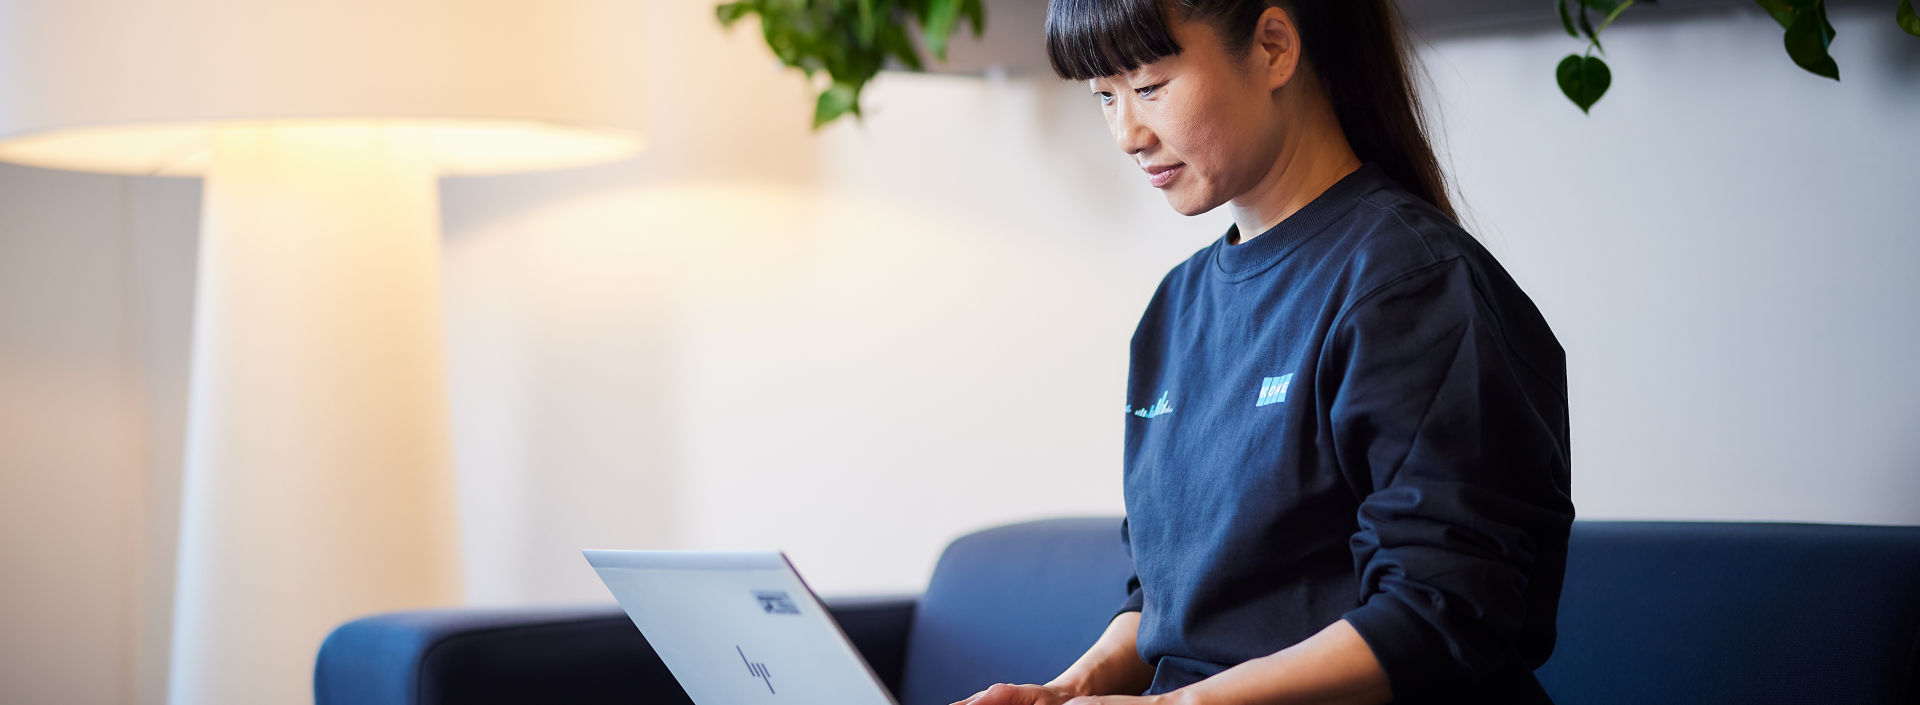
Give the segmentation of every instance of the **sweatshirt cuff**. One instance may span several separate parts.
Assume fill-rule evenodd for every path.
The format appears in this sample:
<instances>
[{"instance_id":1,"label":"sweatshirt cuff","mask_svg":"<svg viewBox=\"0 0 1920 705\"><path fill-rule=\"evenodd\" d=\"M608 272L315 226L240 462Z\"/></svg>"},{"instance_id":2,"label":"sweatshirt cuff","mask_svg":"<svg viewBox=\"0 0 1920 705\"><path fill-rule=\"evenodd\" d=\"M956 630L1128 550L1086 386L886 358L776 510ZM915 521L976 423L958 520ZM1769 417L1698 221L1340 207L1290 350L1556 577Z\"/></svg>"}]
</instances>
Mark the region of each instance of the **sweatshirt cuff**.
<instances>
[{"instance_id":1,"label":"sweatshirt cuff","mask_svg":"<svg viewBox=\"0 0 1920 705\"><path fill-rule=\"evenodd\" d=\"M1144 604L1144 599L1143 592L1140 588L1136 587L1129 591L1128 595L1121 607L1110 616L1109 621L1127 612L1138 612L1143 610Z\"/></svg>"},{"instance_id":2,"label":"sweatshirt cuff","mask_svg":"<svg viewBox=\"0 0 1920 705\"><path fill-rule=\"evenodd\" d=\"M1351 625L1367 645L1387 676L1393 700L1400 701L1410 699L1448 680L1450 676L1445 669L1445 660L1453 645L1436 629L1401 600L1389 593L1377 593L1368 602L1343 614L1342 618Z\"/></svg>"}]
</instances>

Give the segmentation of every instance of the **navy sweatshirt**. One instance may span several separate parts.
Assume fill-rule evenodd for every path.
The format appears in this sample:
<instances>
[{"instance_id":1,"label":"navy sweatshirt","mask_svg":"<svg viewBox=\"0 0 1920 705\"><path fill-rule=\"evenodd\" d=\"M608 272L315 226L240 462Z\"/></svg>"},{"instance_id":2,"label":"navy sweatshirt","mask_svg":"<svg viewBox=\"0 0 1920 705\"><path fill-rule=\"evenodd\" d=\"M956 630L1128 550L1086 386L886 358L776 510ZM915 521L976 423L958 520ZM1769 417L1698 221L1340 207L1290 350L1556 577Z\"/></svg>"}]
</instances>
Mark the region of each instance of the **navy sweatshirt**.
<instances>
[{"instance_id":1,"label":"navy sweatshirt","mask_svg":"<svg viewBox=\"0 0 1920 705\"><path fill-rule=\"evenodd\" d=\"M1138 655L1157 669L1149 694L1166 692L1302 641L1343 618L1359 632L1387 673L1396 703L1550 703L1531 673L1551 652L1572 516L1564 352L1536 307L1487 251L1432 205L1406 191L1370 161L1272 229L1239 245L1236 228L1171 271L1154 294L1131 340L1124 460L1125 521L1121 530L1136 567L1122 611L1141 610Z\"/></svg>"}]
</instances>

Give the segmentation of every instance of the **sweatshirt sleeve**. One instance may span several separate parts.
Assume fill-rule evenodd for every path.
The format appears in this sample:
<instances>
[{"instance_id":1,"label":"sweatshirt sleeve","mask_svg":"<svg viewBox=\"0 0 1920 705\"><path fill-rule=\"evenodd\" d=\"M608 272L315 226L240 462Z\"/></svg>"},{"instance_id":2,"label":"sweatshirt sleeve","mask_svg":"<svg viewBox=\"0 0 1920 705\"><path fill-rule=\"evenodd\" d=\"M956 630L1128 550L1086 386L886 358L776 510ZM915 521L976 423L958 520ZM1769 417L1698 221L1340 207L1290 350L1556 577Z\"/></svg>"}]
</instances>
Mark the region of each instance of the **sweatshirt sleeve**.
<instances>
[{"instance_id":1,"label":"sweatshirt sleeve","mask_svg":"<svg viewBox=\"0 0 1920 705\"><path fill-rule=\"evenodd\" d=\"M1140 582L1136 571L1130 570L1125 586L1127 595L1120 608L1109 618L1109 622L1128 611L1143 611L1144 599ZM1122 547L1128 552L1130 565L1132 555L1130 539L1130 531L1128 519L1123 517L1120 530Z\"/></svg>"},{"instance_id":2,"label":"sweatshirt sleeve","mask_svg":"<svg viewBox=\"0 0 1920 705\"><path fill-rule=\"evenodd\" d=\"M1329 403L1327 414L1340 471L1362 496L1351 546L1360 585L1359 605L1342 615L1366 642L1388 676L1395 699L1408 699L1446 683L1478 680L1510 664L1527 611L1526 593L1536 559L1564 548L1574 509L1567 489L1564 357L1542 360L1548 367L1536 369L1518 355L1462 260L1452 258L1412 271L1367 293L1336 319L1317 381Z\"/></svg>"}]
</instances>

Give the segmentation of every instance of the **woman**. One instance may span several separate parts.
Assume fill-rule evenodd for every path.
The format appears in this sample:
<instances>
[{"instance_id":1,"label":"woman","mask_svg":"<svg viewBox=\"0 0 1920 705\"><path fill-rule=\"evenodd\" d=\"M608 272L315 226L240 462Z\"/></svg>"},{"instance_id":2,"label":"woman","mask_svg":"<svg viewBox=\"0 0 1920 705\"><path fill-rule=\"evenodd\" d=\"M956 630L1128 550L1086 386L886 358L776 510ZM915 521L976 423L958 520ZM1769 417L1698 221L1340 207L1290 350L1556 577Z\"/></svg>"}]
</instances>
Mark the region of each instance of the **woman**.
<instances>
[{"instance_id":1,"label":"woman","mask_svg":"<svg viewBox=\"0 0 1920 705\"><path fill-rule=\"evenodd\" d=\"M963 702L973 705L1080 703L1549 703L1532 673L1551 653L1572 508L1564 353L1540 313L1495 260L1457 225L1418 113L1397 17L1387 0L1052 0L1047 26L1049 58L1062 77L1086 81L1115 138L1178 212L1194 216L1227 204L1235 221L1222 238L1173 269L1153 296L1132 339L1125 440L1123 539L1135 561L1128 599L1097 643L1056 679L1044 685L997 684Z\"/></svg>"}]
</instances>

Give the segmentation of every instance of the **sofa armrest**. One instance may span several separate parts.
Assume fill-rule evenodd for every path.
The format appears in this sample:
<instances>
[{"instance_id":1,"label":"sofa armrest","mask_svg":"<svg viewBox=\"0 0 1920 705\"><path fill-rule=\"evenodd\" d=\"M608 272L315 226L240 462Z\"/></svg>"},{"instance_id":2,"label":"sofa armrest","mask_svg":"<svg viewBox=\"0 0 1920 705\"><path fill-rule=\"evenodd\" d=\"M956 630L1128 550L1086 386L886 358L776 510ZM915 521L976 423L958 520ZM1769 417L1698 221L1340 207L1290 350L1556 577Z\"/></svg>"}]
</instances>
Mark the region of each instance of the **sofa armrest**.
<instances>
[{"instance_id":1,"label":"sofa armrest","mask_svg":"<svg viewBox=\"0 0 1920 705\"><path fill-rule=\"evenodd\" d=\"M906 647L918 602L918 596L903 595L899 596L858 596L822 598L842 630L898 702L900 698Z\"/></svg>"},{"instance_id":2,"label":"sofa armrest","mask_svg":"<svg viewBox=\"0 0 1920 705\"><path fill-rule=\"evenodd\" d=\"M315 705L487 705L495 703L639 703L643 705L691 705L690 699L629 619L617 606L581 608L427 610L374 615L341 625L323 642L314 668ZM915 601L914 597L850 597L825 600L838 622L889 689L897 693Z\"/></svg>"},{"instance_id":3,"label":"sofa armrest","mask_svg":"<svg viewBox=\"0 0 1920 705\"><path fill-rule=\"evenodd\" d=\"M536 702L575 703L620 701L663 705L692 703L622 610L615 606L588 608L428 610L377 615L352 621L336 629L322 644L314 673L315 705L475 705Z\"/></svg>"}]
</instances>

